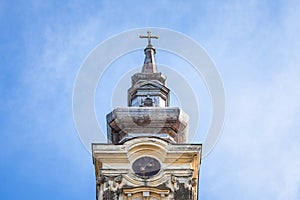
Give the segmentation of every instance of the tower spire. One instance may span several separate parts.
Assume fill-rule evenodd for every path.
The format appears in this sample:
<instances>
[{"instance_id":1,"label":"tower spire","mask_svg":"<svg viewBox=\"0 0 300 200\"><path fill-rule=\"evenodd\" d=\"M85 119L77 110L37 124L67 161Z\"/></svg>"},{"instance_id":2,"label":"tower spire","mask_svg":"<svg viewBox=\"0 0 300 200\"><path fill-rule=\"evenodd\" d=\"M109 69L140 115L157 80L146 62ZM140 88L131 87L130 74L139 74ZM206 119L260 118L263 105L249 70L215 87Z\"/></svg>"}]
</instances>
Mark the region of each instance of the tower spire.
<instances>
[{"instance_id":1,"label":"tower spire","mask_svg":"<svg viewBox=\"0 0 300 200\"><path fill-rule=\"evenodd\" d=\"M147 36L141 35L138 37L143 38L147 38L148 40L148 44L146 48L144 49L145 57L144 64L142 69L142 73L150 74L155 73L157 73L157 69L156 65L155 58L156 51L154 47L151 43L151 40L152 38L157 39L160 37L151 35L151 31L147 31Z\"/></svg>"},{"instance_id":2,"label":"tower spire","mask_svg":"<svg viewBox=\"0 0 300 200\"><path fill-rule=\"evenodd\" d=\"M201 144L187 144L188 135L189 117L179 107L169 107L169 98L170 90L165 86L166 78L162 73L156 71L156 67L154 58L155 50L151 43L151 38L159 38L156 36L152 36L149 30L148 35L139 37L148 39L148 45L145 49L146 57L142 72L137 72L131 77L132 85L128 90L128 107L117 107L106 116L107 122L107 136L109 144L97 143L92 144L93 162L95 167L96 181L96 190L97 200L144 199L183 200L198 200L198 194L199 171L202 147Z\"/></svg>"}]
</instances>

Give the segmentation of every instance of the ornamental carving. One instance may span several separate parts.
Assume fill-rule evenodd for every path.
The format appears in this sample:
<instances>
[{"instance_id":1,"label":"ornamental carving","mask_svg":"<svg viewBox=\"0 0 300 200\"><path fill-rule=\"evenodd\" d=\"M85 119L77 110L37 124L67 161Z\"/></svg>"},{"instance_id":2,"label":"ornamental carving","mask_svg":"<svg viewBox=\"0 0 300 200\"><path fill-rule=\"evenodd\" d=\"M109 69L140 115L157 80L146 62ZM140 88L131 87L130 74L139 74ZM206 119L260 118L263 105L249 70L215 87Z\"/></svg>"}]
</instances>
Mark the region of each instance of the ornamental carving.
<instances>
[{"instance_id":1,"label":"ornamental carving","mask_svg":"<svg viewBox=\"0 0 300 200\"><path fill-rule=\"evenodd\" d=\"M122 175L114 176L110 176L104 175L100 172L98 177L97 178L96 182L97 186L97 200L118 200L120 196L121 192L121 189Z\"/></svg>"}]
</instances>

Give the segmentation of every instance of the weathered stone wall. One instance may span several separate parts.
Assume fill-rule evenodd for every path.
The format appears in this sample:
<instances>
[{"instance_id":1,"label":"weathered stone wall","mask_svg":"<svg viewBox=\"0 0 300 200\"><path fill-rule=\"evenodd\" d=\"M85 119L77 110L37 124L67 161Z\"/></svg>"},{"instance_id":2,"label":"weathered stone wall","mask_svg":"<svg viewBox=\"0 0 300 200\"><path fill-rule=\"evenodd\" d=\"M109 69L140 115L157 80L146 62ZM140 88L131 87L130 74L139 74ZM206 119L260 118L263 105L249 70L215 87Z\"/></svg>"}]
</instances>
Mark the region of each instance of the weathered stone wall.
<instances>
[{"instance_id":1,"label":"weathered stone wall","mask_svg":"<svg viewBox=\"0 0 300 200\"><path fill-rule=\"evenodd\" d=\"M179 144L171 144L163 140L156 138L134 138L121 145L105 144L93 144L93 155L97 180L97 194L98 200L111 199L122 200L144 197L149 199L159 197L168 200L176 200L197 200L198 182L198 176L200 164L201 150L201 145ZM156 173L148 177L144 177L136 174L132 167L134 162L145 155L157 159L160 163L161 169Z\"/></svg>"}]
</instances>

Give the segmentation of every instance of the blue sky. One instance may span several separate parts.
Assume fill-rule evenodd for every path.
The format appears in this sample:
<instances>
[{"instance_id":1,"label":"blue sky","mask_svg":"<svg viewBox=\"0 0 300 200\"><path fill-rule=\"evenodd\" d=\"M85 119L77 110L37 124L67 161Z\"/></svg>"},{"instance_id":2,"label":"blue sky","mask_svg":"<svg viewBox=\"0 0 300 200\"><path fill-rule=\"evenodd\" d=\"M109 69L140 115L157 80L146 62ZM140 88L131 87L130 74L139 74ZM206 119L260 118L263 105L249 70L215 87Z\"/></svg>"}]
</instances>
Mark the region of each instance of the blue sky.
<instances>
[{"instance_id":1,"label":"blue sky","mask_svg":"<svg viewBox=\"0 0 300 200\"><path fill-rule=\"evenodd\" d=\"M50 1L31 0L27 1L0 1L0 8L0 53L1 58L0 77L0 148L0 199L6 200L23 199L70 199L74 200L95 199L95 184L93 166L91 156L81 144L73 121L72 106L72 91L77 72L89 52L97 45L111 36L130 29L145 27L159 27L173 29L189 36L203 46L214 61L222 77L227 98L226 109L226 120L222 136L213 152L202 161L200 184L200 199L206 200L233 199L300 199L300 138L299 133L300 103L300 40L299 36L300 28L300 5L298 1L267 1L254 0L250 1L128 1ZM142 53L138 63L144 61Z\"/></svg>"}]
</instances>

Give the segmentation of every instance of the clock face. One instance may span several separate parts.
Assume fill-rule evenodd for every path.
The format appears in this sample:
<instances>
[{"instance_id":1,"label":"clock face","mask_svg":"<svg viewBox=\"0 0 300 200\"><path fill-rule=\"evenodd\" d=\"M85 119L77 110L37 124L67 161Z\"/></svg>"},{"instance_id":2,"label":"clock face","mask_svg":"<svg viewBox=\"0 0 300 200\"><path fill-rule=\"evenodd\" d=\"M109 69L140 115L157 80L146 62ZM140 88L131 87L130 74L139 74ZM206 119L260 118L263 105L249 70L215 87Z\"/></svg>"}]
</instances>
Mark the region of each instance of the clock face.
<instances>
[{"instance_id":1,"label":"clock face","mask_svg":"<svg viewBox=\"0 0 300 200\"><path fill-rule=\"evenodd\" d=\"M145 156L140 158L139 158L133 162L132 168L135 173L136 174L140 176L147 177L153 176L157 174L160 170L161 166L159 161L156 159L152 157Z\"/></svg>"}]
</instances>

